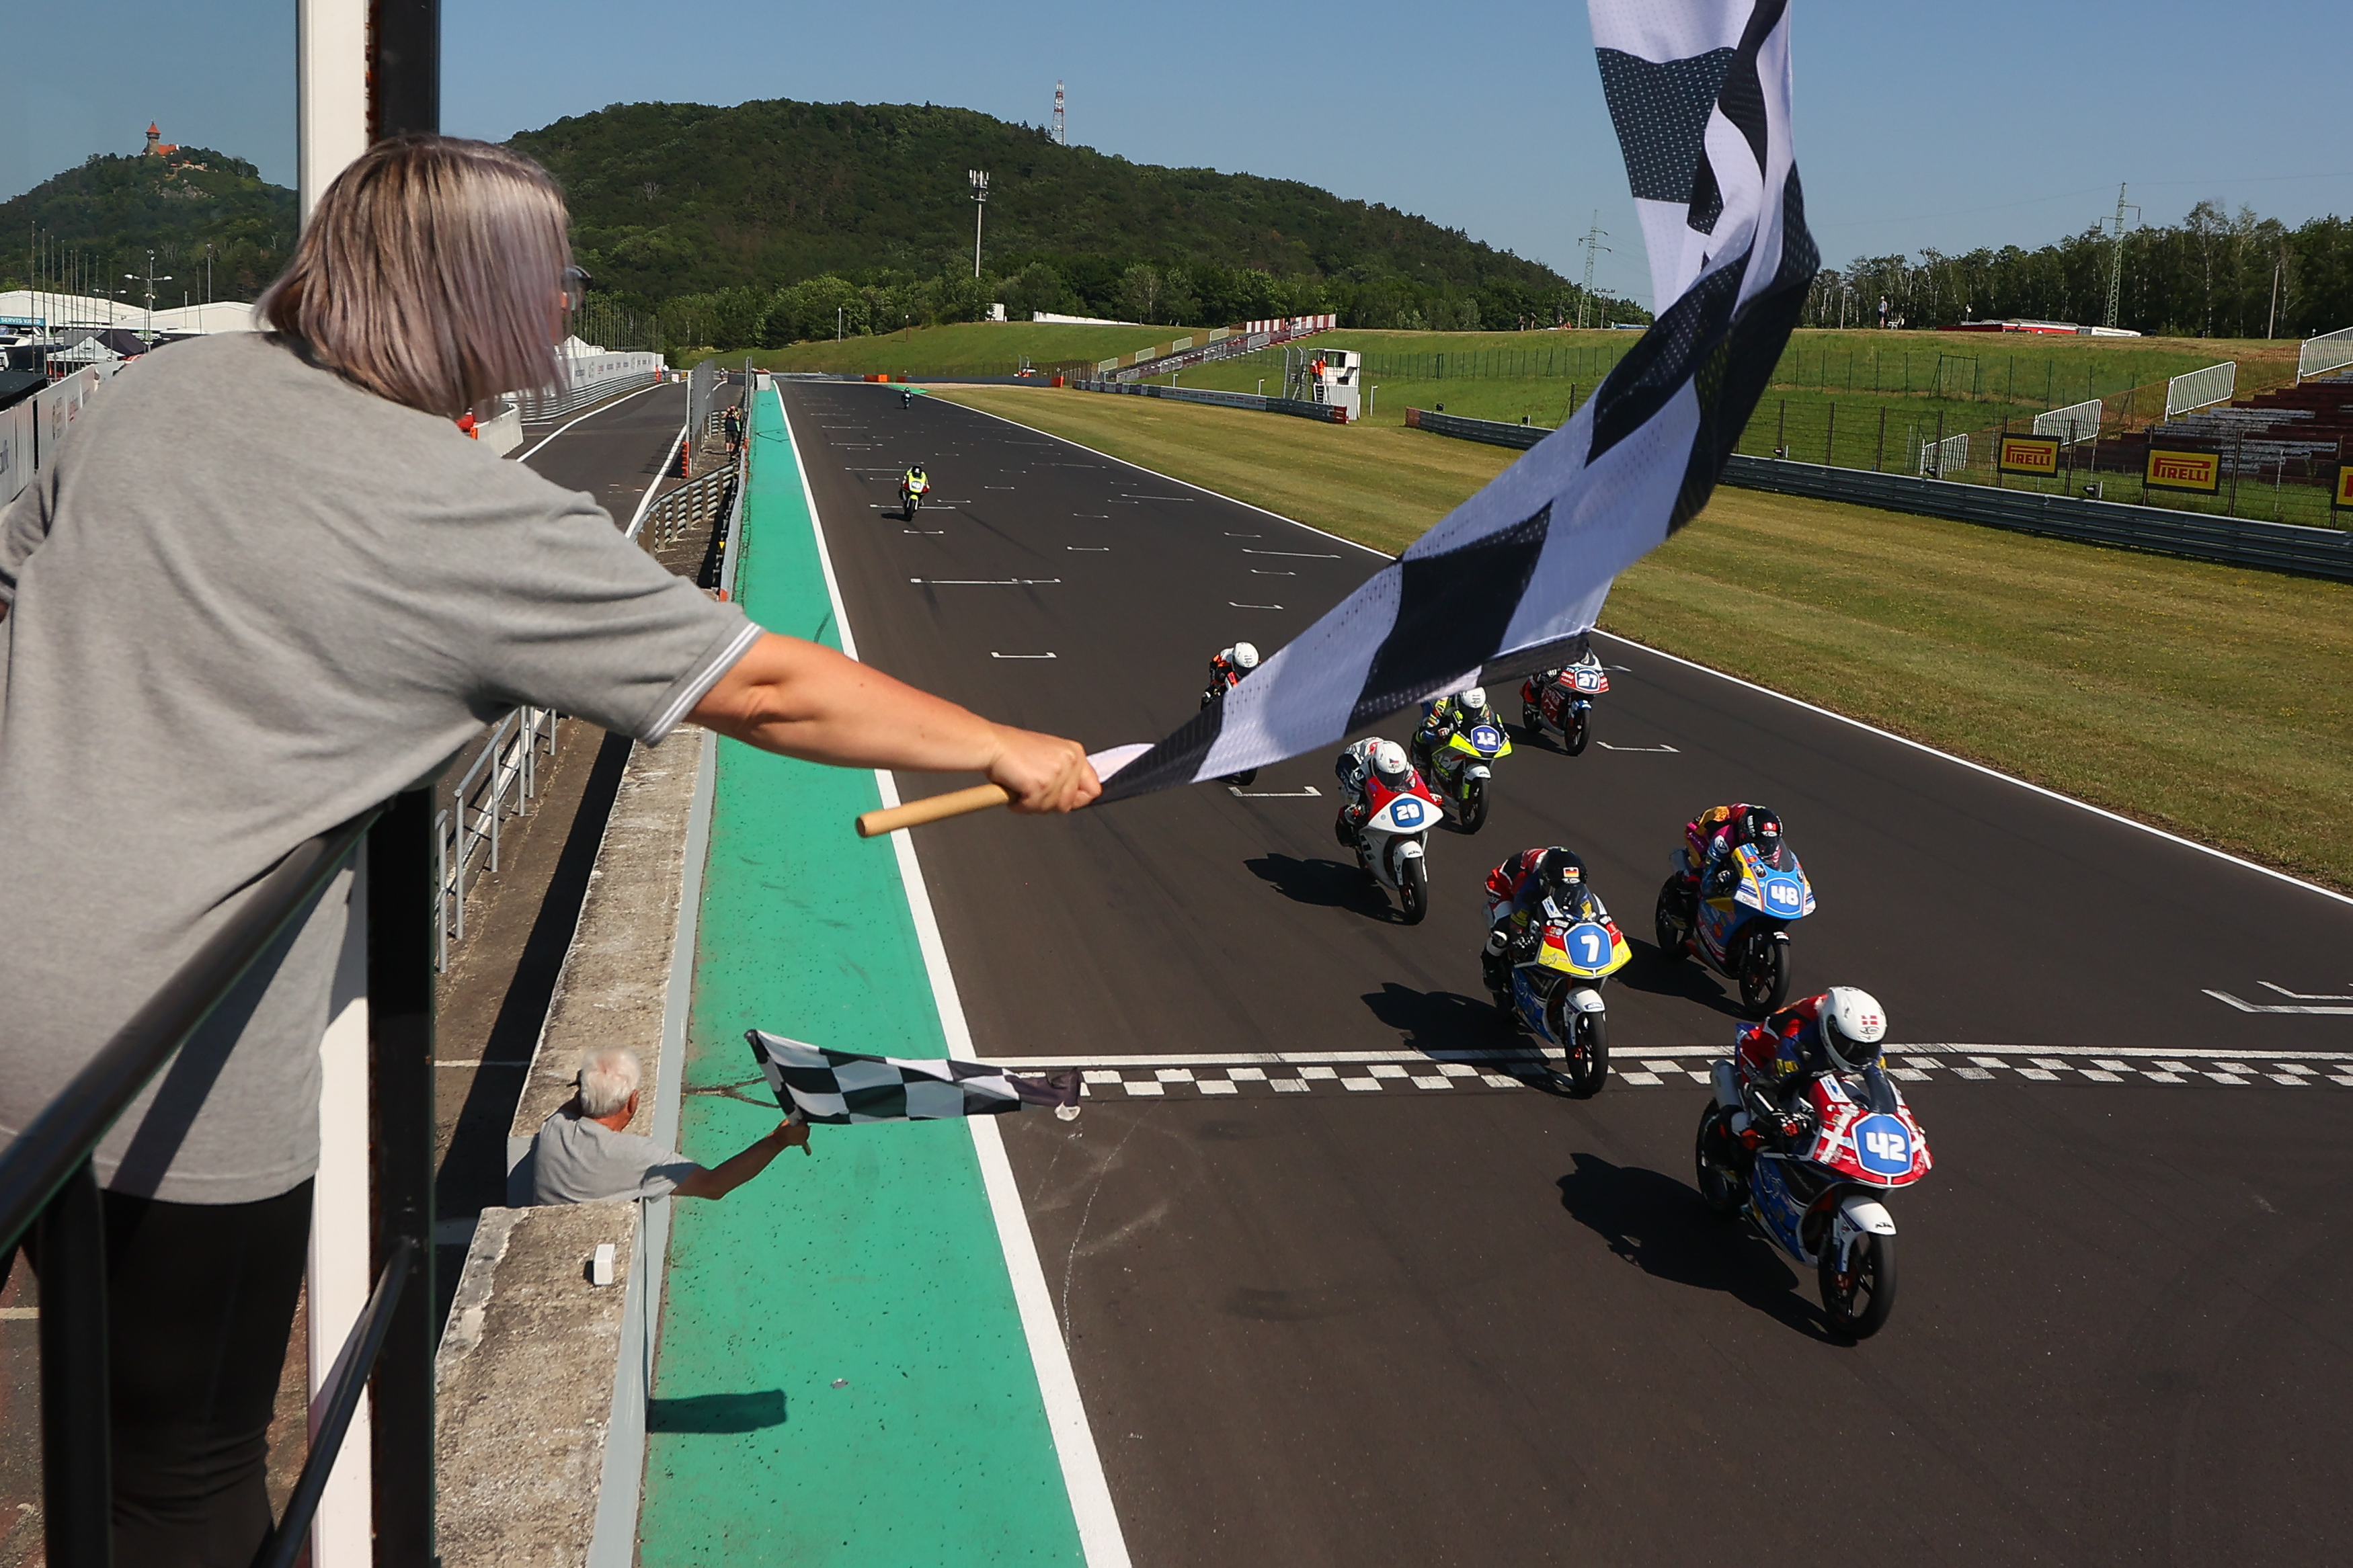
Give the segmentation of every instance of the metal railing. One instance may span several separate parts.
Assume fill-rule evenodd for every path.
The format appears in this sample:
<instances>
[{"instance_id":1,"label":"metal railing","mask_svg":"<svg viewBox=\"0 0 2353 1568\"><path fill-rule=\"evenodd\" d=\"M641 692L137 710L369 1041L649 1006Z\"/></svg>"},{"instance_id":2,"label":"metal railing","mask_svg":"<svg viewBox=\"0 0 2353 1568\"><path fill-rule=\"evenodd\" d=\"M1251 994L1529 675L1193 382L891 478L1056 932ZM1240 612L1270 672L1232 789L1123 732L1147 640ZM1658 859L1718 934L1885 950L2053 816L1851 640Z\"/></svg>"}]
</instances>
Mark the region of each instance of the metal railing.
<instances>
[{"instance_id":1,"label":"metal railing","mask_svg":"<svg viewBox=\"0 0 2353 1568\"><path fill-rule=\"evenodd\" d=\"M2235 392L2237 362L2221 363L2168 379L2164 416L2169 420L2177 415L2231 400Z\"/></svg>"},{"instance_id":2,"label":"metal railing","mask_svg":"<svg viewBox=\"0 0 2353 1568\"><path fill-rule=\"evenodd\" d=\"M1067 384L1077 390L1146 396L1250 410L1288 414L1327 422L1346 423L1344 409L1338 405L1296 399L1238 393L1103 380L1072 379Z\"/></svg>"},{"instance_id":3,"label":"metal railing","mask_svg":"<svg viewBox=\"0 0 2353 1568\"><path fill-rule=\"evenodd\" d=\"M2032 433L2038 437L2059 437L2065 445L2074 445L2095 439L2100 435L2105 407L2103 400L2092 399L2065 407L2050 410L2035 416L2031 425Z\"/></svg>"},{"instance_id":4,"label":"metal railing","mask_svg":"<svg viewBox=\"0 0 2353 1568\"><path fill-rule=\"evenodd\" d=\"M436 970L447 968L448 943L466 939L465 898L480 873L500 871L501 825L508 815L524 816L539 792L543 740L545 760L554 761L559 716L554 710L528 706L512 711L499 722L452 793L450 805L437 813L434 821Z\"/></svg>"},{"instance_id":5,"label":"metal railing","mask_svg":"<svg viewBox=\"0 0 2353 1568\"><path fill-rule=\"evenodd\" d=\"M663 373L659 356L649 354L596 356L620 363L574 367L570 373L577 377L554 392L511 394L511 399L526 423L543 423L628 391L657 383Z\"/></svg>"},{"instance_id":6,"label":"metal railing","mask_svg":"<svg viewBox=\"0 0 2353 1568\"><path fill-rule=\"evenodd\" d=\"M111 1449L105 1221L92 1154L121 1116L283 933L302 918L365 842L373 872L367 880L369 1035L375 1144L373 1289L313 1405L321 1418L288 1505L252 1560L259 1568L291 1568L301 1549L364 1388L375 1384L371 1445L378 1563L425 1568L433 1559L432 1092L432 993L425 931L427 795L412 791L297 847L254 887L242 908L191 956L0 1153L0 1248L29 1237L37 1255L45 1557L52 1568L110 1568L113 1562Z\"/></svg>"},{"instance_id":7,"label":"metal railing","mask_svg":"<svg viewBox=\"0 0 2353 1568\"><path fill-rule=\"evenodd\" d=\"M2300 348L2297 378L2298 383L2308 377L2324 374L2353 364L2353 326L2316 336L2304 341Z\"/></svg>"},{"instance_id":8,"label":"metal railing","mask_svg":"<svg viewBox=\"0 0 2353 1568\"><path fill-rule=\"evenodd\" d=\"M665 548L694 530L710 525L726 514L736 487L738 468L732 463L681 484L654 502L642 526L655 550Z\"/></svg>"}]
</instances>

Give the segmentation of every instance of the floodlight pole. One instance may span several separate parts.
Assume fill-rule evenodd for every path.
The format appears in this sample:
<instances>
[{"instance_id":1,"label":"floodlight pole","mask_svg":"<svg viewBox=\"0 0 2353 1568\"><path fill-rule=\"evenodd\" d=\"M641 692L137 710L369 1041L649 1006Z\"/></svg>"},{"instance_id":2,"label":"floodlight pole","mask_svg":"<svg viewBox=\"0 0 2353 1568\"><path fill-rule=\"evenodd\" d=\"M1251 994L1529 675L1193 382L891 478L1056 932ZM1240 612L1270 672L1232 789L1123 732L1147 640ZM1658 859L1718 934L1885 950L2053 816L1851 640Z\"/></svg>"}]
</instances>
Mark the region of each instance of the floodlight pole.
<instances>
[{"instance_id":1,"label":"floodlight pole","mask_svg":"<svg viewBox=\"0 0 2353 1568\"><path fill-rule=\"evenodd\" d=\"M982 219L986 203L988 198L989 175L987 171L970 170L967 174L976 205L976 229L974 275L976 280L981 275L982 238Z\"/></svg>"},{"instance_id":2,"label":"floodlight pole","mask_svg":"<svg viewBox=\"0 0 2353 1568\"><path fill-rule=\"evenodd\" d=\"M143 340L152 343L153 337L153 318L155 283L174 280L171 274L158 278L153 270L156 255L152 248L147 251L147 266L144 277L145 306L146 320L142 335ZM124 279L135 282L141 281L141 274L124 274Z\"/></svg>"}]
</instances>

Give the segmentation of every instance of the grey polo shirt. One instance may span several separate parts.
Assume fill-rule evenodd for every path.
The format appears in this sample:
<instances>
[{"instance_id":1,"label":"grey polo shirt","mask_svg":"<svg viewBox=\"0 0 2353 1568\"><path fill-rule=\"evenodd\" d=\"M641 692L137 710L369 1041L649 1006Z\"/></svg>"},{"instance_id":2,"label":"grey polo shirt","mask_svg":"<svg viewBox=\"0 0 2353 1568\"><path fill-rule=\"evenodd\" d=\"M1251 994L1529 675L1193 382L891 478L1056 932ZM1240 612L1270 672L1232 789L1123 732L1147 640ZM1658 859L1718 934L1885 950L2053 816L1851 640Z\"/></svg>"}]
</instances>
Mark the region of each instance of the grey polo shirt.
<instances>
[{"instance_id":1,"label":"grey polo shirt","mask_svg":"<svg viewBox=\"0 0 2353 1568\"><path fill-rule=\"evenodd\" d=\"M391 404L305 361L271 335L226 334L164 346L132 364L96 395L41 477L0 515L0 600L10 601L0 670L0 1142L15 1135L294 846L437 771L487 722L522 702L552 707L657 743L759 635L735 605L714 603L622 538L600 507L466 438L448 420ZM229 1204L271 1197L308 1178L317 1161L318 1052L346 909L338 883L127 1113L100 1151L100 1176L112 1189L181 1202Z\"/></svg>"},{"instance_id":2,"label":"grey polo shirt","mask_svg":"<svg viewBox=\"0 0 2353 1568\"><path fill-rule=\"evenodd\" d=\"M566 1106L543 1121L533 1142L531 1204L557 1205L668 1196L679 1184L704 1168L650 1139L612 1130Z\"/></svg>"}]
</instances>

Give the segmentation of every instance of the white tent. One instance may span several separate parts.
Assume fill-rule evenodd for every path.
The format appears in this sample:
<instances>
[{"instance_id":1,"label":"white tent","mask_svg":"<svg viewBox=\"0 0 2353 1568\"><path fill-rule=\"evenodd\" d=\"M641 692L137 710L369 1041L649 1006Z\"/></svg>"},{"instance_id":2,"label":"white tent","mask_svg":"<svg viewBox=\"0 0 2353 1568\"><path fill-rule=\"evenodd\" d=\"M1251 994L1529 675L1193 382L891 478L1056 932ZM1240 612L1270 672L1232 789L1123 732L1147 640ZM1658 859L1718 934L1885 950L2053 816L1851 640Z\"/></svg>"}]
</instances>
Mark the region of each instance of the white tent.
<instances>
[{"instance_id":1,"label":"white tent","mask_svg":"<svg viewBox=\"0 0 2353 1568\"><path fill-rule=\"evenodd\" d=\"M178 334L256 331L252 305L245 302L219 301L155 310L153 322L156 331ZM145 313L142 310L138 320L126 324L142 326Z\"/></svg>"}]
</instances>

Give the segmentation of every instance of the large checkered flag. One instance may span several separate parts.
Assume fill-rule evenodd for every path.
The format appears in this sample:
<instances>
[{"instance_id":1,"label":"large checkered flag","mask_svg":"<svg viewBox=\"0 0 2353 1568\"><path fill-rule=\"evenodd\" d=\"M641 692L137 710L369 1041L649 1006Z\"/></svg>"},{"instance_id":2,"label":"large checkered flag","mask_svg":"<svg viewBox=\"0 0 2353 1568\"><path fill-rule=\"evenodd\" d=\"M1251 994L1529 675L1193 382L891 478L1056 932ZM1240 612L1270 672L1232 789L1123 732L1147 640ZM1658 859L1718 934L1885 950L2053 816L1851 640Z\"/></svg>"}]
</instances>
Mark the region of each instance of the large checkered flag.
<instances>
[{"instance_id":1,"label":"large checkered flag","mask_svg":"<svg viewBox=\"0 0 2353 1568\"><path fill-rule=\"evenodd\" d=\"M1080 1107L1080 1078L1074 1070L1039 1078L1017 1077L989 1066L946 1059L895 1058L843 1052L807 1045L754 1029L745 1036L779 1104L808 1121L839 1124L890 1121L949 1119L1016 1110L1025 1104L1052 1107L1064 1121L1077 1117Z\"/></svg>"},{"instance_id":2,"label":"large checkered flag","mask_svg":"<svg viewBox=\"0 0 2353 1568\"><path fill-rule=\"evenodd\" d=\"M1649 331L1574 417L1460 507L1381 573L1180 730L1158 743L1102 753L1108 800L1224 776L1335 742L1353 730L1435 695L1542 668L1595 623L1613 577L1674 531L1704 504L1778 361L1818 266L1791 153L1788 0L1589 0L1600 74L1642 222L1657 300L1668 301Z\"/></svg>"}]
</instances>

